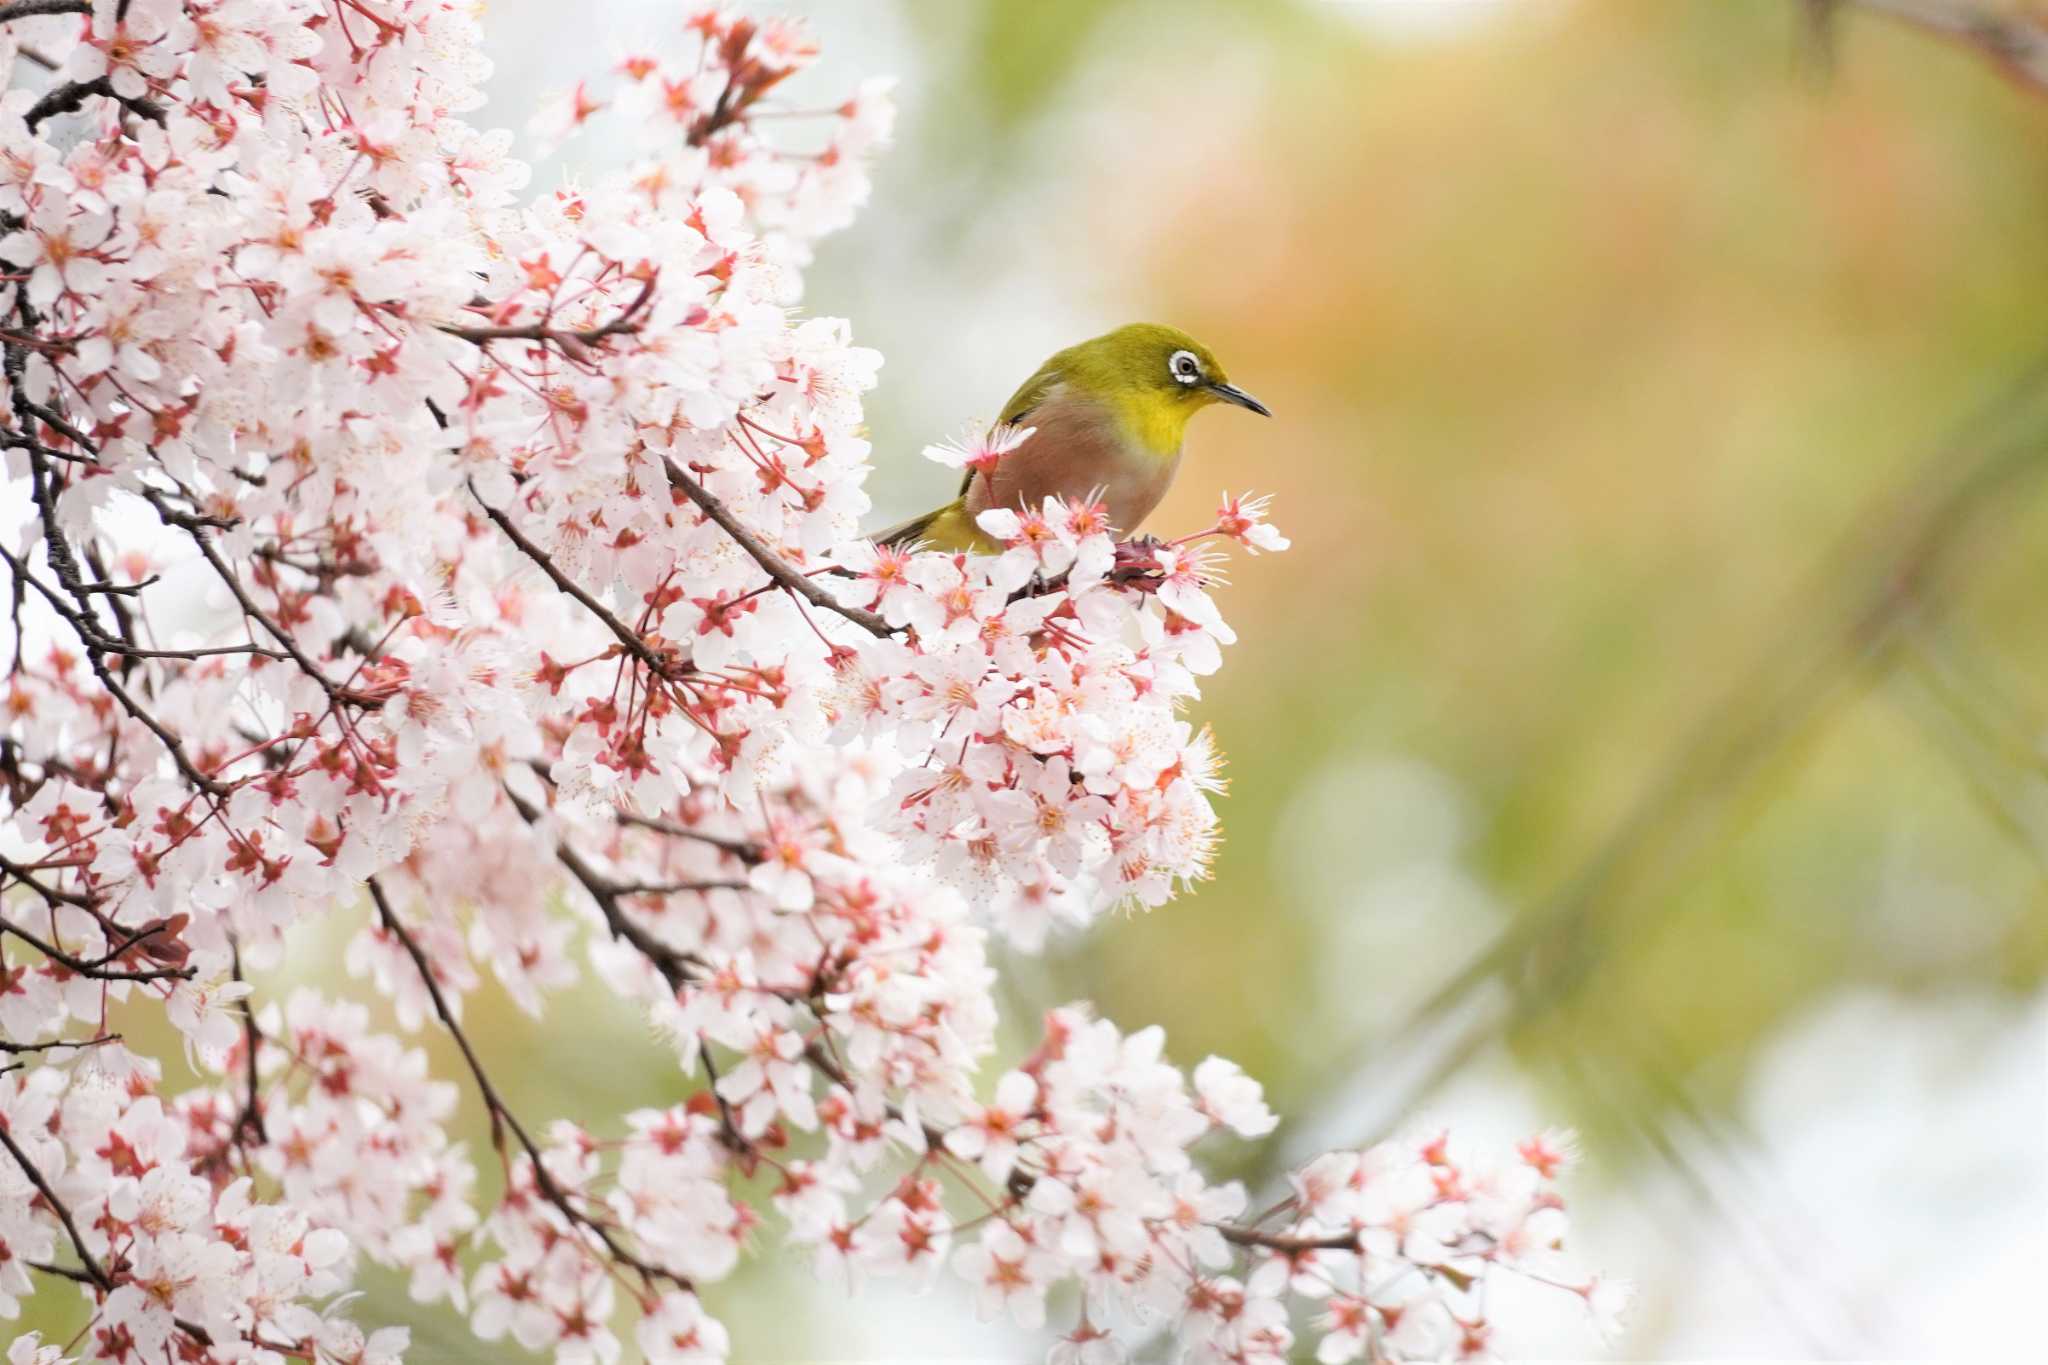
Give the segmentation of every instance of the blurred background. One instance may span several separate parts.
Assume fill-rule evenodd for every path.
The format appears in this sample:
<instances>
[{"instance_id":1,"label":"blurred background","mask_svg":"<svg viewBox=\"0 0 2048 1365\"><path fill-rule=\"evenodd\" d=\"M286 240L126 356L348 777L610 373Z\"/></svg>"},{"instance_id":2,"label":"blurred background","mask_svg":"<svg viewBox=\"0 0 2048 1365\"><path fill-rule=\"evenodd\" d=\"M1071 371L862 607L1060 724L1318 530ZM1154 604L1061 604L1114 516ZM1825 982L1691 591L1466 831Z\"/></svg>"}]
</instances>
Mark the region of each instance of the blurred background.
<instances>
[{"instance_id":1,"label":"blurred background","mask_svg":"<svg viewBox=\"0 0 2048 1365\"><path fill-rule=\"evenodd\" d=\"M1205 416L1155 530L1203 526L1219 489L1272 491L1292 552L1238 563L1222 605L1243 638L1197 708L1231 758L1216 879L1176 903L1007 966L1012 1045L1021 1053L1043 1007L1085 996L1126 1027L1161 1022L1178 1061L1222 1052L1262 1079L1287 1122L1271 1141L1229 1154L1256 1189L1313 1151L1430 1123L1505 1142L1549 1121L1580 1128L1589 1158L1571 1187L1582 1256L1639 1282L1631 1334L1607 1352L1556 1294L1530 1294L1504 1352L1570 1358L2014 1358L2031 1336L2024 1300L2048 1256L2048 814L2048 97L1962 47L1851 4L1832 16L1806 0L1034 0L802 0L825 56L788 99L811 108L878 72L900 77L898 138L858 225L824 244L804 298L888 357L872 404L878 525L942 501L951 480L917 450L996 408L1048 352L1132 318L1173 322L1202 336L1278 417ZM1033 1359L1037 1348L947 1294L833 1302L795 1261L768 1259L710 1297L746 1360ZM538 97L678 27L667 0L611 0L600 9L495 0L495 100L484 121L521 125ZM588 1038L543 1034L505 1009L499 1046L531 1049L526 1112L605 1112L683 1090L660 1051L612 1068L577 1067L623 1022L594 1011ZM602 168L607 151L586 138L542 168L541 183Z\"/></svg>"},{"instance_id":2,"label":"blurred background","mask_svg":"<svg viewBox=\"0 0 2048 1365\"><path fill-rule=\"evenodd\" d=\"M1219 489L1271 491L1292 552L1238 563L1222 604L1242 639L1196 709L1231 758L1216 879L1175 903L1005 966L1012 1047L1021 1053L1043 1007L1085 996L1126 1027L1163 1023L1176 1061L1224 1053L1265 1082L1282 1130L1225 1155L1257 1193L1312 1151L1433 1124L1504 1143L1550 1121L1579 1128L1588 1159L1569 1185L1581 1258L1638 1281L1629 1336L1606 1350L1553 1293L1496 1312L1510 1357L2008 1360L2036 1339L2028 1304L2048 1248L2048 267L2048 91L1963 44L1870 12L1960 9L1961 0L1825 5L1788 0L799 0L825 48L789 101L828 106L868 74L899 76L899 137L858 226L824 244L804 300L888 357L872 406L878 524L942 500L950 477L915 452L997 406L1051 350L1133 318L1173 322L1201 335L1278 417L1205 416L1156 531L1205 525ZM795 1258L766 1257L706 1295L745 1360L1034 1359L1040 1349L947 1293L836 1301ZM604 1000L537 1029L488 988L468 1006L513 1105L532 1120L671 1102L687 1091L670 1058ZM540 99L634 47L680 39L674 0L493 0L493 123L522 127ZM375 1276L360 1321L411 1321L419 1363L464 1361L472 1348ZM608 149L586 138L544 164L540 184L602 169ZM1981 0L2018 34L2048 6Z\"/></svg>"}]
</instances>

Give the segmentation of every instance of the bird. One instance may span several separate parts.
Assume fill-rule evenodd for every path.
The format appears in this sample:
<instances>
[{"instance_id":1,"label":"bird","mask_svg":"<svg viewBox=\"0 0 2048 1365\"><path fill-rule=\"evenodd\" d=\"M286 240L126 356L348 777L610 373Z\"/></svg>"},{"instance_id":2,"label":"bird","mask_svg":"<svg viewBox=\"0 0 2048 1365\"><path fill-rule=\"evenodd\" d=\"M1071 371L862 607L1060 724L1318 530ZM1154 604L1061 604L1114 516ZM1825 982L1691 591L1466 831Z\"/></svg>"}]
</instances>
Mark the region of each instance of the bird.
<instances>
[{"instance_id":1,"label":"bird","mask_svg":"<svg viewBox=\"0 0 2048 1365\"><path fill-rule=\"evenodd\" d=\"M1182 330L1153 323L1133 323L1059 351L1026 380L999 412L997 430L1026 435L991 463L969 466L955 500L874 535L878 545L997 554L1004 547L980 530L975 518L991 508L1039 508L1046 497L1100 500L1110 526L1123 537L1133 535L1169 489L1179 464L1186 425L1196 412L1215 403L1229 403L1270 418L1270 409L1231 381L1211 350Z\"/></svg>"}]
</instances>

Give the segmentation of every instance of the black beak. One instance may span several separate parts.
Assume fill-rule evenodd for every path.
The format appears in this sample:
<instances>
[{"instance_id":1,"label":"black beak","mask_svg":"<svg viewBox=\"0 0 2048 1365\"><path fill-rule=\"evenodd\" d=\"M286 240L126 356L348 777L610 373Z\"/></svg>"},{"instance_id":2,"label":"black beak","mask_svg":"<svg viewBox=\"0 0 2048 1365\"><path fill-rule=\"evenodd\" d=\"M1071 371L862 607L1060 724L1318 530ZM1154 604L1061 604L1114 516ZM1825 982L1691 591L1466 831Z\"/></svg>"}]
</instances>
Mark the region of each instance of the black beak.
<instances>
[{"instance_id":1,"label":"black beak","mask_svg":"<svg viewBox=\"0 0 2048 1365\"><path fill-rule=\"evenodd\" d=\"M1248 393L1232 384L1217 382L1206 385L1207 389L1222 400L1243 407L1261 415L1271 417L1271 412L1264 404Z\"/></svg>"}]
</instances>

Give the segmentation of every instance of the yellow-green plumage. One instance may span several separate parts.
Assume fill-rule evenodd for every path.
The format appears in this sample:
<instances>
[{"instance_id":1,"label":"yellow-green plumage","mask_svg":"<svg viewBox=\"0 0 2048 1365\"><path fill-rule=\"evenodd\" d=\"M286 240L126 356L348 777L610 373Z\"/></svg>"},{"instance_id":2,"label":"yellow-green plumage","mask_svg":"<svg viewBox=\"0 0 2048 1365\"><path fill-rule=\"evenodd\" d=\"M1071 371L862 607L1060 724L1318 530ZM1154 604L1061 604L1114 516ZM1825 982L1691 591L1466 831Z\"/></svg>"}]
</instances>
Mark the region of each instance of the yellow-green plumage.
<instances>
[{"instance_id":1,"label":"yellow-green plumage","mask_svg":"<svg viewBox=\"0 0 2048 1365\"><path fill-rule=\"evenodd\" d=\"M974 518L991 507L1039 506L1045 497L1079 498L1098 494L1107 506L1112 524L1125 536L1135 531L1166 491L1177 468L1187 423L1197 410L1222 400L1265 414L1266 408L1230 383L1212 352L1182 331L1154 324L1132 324L1058 352L1018 389L998 415L1001 424L1033 428L1031 437L1002 457L992 471L968 471L958 498L933 512L882 532L875 539L886 544L920 544L951 551L991 552L1000 548L979 530Z\"/></svg>"}]
</instances>

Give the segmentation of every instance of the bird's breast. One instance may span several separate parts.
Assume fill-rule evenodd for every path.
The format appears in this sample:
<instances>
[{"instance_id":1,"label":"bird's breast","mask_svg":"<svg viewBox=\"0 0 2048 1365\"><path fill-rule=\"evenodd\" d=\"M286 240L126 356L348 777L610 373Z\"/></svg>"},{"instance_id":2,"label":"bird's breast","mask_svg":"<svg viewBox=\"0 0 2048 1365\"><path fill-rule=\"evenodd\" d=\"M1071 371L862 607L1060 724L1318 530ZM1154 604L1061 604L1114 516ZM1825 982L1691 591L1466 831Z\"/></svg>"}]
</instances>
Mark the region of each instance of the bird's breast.
<instances>
[{"instance_id":1,"label":"bird's breast","mask_svg":"<svg viewBox=\"0 0 2048 1365\"><path fill-rule=\"evenodd\" d=\"M991 508L1039 507L1047 496L1073 500L1095 494L1104 502L1111 524L1126 536L1134 533L1163 497L1172 482L1181 455L1177 446L1161 455L1136 438L1109 408L1091 400L1060 395L1039 404L1021 423L1034 429L1031 438L1003 457L992 472L974 477L965 494L970 515Z\"/></svg>"}]
</instances>

